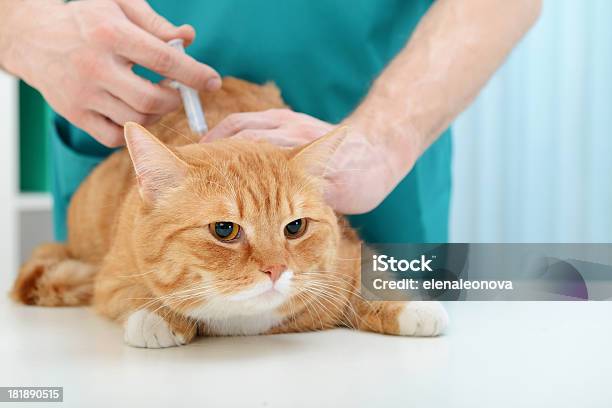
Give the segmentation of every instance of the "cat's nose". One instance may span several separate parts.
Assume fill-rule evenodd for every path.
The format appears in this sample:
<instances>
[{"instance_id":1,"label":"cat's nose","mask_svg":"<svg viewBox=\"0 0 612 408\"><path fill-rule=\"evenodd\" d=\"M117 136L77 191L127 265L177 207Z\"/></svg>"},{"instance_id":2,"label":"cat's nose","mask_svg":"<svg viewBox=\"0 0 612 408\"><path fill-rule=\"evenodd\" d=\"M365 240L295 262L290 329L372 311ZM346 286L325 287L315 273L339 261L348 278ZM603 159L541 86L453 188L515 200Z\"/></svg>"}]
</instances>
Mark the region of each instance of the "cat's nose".
<instances>
[{"instance_id":1,"label":"cat's nose","mask_svg":"<svg viewBox=\"0 0 612 408\"><path fill-rule=\"evenodd\" d=\"M281 275L286 269L286 265L280 264L273 264L275 265L270 265L265 267L261 269L261 271L268 275L272 281L272 282L276 282Z\"/></svg>"}]
</instances>

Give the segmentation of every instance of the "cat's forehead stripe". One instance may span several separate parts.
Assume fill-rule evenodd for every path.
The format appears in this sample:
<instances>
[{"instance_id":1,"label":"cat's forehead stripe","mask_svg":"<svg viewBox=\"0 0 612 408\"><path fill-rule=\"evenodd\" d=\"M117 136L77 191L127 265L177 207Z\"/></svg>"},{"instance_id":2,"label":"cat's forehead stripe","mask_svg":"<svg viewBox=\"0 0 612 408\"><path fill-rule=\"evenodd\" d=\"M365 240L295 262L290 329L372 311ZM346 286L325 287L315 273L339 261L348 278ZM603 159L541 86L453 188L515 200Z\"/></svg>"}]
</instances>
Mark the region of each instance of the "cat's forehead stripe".
<instances>
[{"instance_id":1,"label":"cat's forehead stripe","mask_svg":"<svg viewBox=\"0 0 612 408\"><path fill-rule=\"evenodd\" d=\"M288 197L288 190L286 185L290 179L283 173L283 169L279 168L278 163L260 161L261 168L258 169L257 173L243 174L241 186L237 195L235 205L238 213L242 219L249 210L255 212L268 218L275 217L288 211L292 211L292 197Z\"/></svg>"},{"instance_id":2,"label":"cat's forehead stripe","mask_svg":"<svg viewBox=\"0 0 612 408\"><path fill-rule=\"evenodd\" d=\"M270 150L236 150L230 152L226 151L219 151L214 155L224 159L217 162L213 169L209 168L204 177L212 177L216 185L222 185L232 192L231 197L225 193L225 199L219 215L244 220L254 216L269 220L275 220L279 217L286 217L297 215L296 211L302 211L303 201L303 195L309 182L294 174L288 164L286 155Z\"/></svg>"}]
</instances>

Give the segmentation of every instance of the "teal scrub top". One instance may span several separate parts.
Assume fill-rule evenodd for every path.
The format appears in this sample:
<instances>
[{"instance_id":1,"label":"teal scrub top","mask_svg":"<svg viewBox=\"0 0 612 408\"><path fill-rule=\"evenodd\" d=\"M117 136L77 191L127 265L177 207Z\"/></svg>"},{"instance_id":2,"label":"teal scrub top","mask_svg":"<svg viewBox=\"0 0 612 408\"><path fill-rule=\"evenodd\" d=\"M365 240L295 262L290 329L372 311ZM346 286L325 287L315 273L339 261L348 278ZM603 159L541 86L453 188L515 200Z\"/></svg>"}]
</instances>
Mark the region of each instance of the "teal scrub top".
<instances>
[{"instance_id":1,"label":"teal scrub top","mask_svg":"<svg viewBox=\"0 0 612 408\"><path fill-rule=\"evenodd\" d=\"M246 0L183 0L179 2L167 0L151 0L150 4L159 13L177 25L187 23L195 27L197 34L196 40L186 51L194 57L210 65L224 75L236 76L257 83L273 81L278 85L286 102L294 109L335 124L350 114L367 93L372 82L406 43L411 33L434 0L311 0L258 1ZM447 241L451 177L450 173L451 145L450 131L446 131L418 161L412 170L379 207L369 213L350 217L351 222L367 243L435 243ZM56 115L52 129L52 146L54 213L56 239L66 239L66 211L70 198L90 171L112 152L61 117ZM154 80L156 75L141 69L139 74Z\"/></svg>"}]
</instances>

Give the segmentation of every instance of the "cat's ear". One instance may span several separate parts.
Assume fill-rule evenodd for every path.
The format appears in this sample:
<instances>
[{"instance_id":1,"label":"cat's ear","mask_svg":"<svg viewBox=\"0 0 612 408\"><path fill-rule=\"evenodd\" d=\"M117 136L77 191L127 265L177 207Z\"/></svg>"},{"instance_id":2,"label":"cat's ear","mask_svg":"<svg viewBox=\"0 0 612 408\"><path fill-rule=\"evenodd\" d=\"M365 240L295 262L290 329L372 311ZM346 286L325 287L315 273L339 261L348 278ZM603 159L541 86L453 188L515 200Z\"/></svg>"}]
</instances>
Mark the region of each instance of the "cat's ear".
<instances>
[{"instance_id":1,"label":"cat's ear","mask_svg":"<svg viewBox=\"0 0 612 408\"><path fill-rule=\"evenodd\" d=\"M124 127L124 134L127 146L137 178L140 194L143 200L148 203L154 203L163 192L176 187L180 185L187 173L189 165L182 160L173 152L143 127L133 122L127 122Z\"/></svg>"},{"instance_id":2,"label":"cat's ear","mask_svg":"<svg viewBox=\"0 0 612 408\"><path fill-rule=\"evenodd\" d=\"M348 126L340 126L327 134L303 146L296 149L292 152L291 162L296 163L303 168L310 174L316 177L323 177L333 155L346 137L348 132Z\"/></svg>"}]
</instances>

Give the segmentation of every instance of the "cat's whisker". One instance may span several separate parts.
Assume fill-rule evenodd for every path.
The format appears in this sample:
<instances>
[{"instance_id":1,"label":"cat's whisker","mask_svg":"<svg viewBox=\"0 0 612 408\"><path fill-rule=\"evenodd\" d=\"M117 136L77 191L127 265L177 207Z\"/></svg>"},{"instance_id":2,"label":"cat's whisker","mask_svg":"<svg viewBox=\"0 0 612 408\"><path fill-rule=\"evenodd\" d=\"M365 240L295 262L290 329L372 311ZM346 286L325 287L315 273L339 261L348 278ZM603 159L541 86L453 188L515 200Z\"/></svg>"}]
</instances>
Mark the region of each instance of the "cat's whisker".
<instances>
[{"instance_id":1,"label":"cat's whisker","mask_svg":"<svg viewBox=\"0 0 612 408\"><path fill-rule=\"evenodd\" d=\"M313 300L315 303L315 308L317 304L322 310L322 311L326 313L328 318L326 321L329 320L335 321L335 314L330 311L323 303L322 300L324 300L323 297L318 296L318 295L319 294L314 291L310 291L309 289L303 289L307 292L309 292L314 295L312 296ZM321 330L325 329L323 321L321 319Z\"/></svg>"},{"instance_id":2,"label":"cat's whisker","mask_svg":"<svg viewBox=\"0 0 612 408\"><path fill-rule=\"evenodd\" d=\"M337 260L348 261L352 261L361 260L361 257L347 258L337 257L333 258Z\"/></svg>"},{"instance_id":3,"label":"cat's whisker","mask_svg":"<svg viewBox=\"0 0 612 408\"><path fill-rule=\"evenodd\" d=\"M332 317L332 321L337 321L336 315L338 314L346 318L346 316L341 306L337 304L339 300L342 303L344 299L342 297L338 298L330 295L326 292L322 290L314 290L311 288L305 287L304 290L309 292L313 294L313 299ZM325 301L332 307L336 309L336 313L332 312L328 307L323 304L323 301Z\"/></svg>"},{"instance_id":4,"label":"cat's whisker","mask_svg":"<svg viewBox=\"0 0 612 408\"><path fill-rule=\"evenodd\" d=\"M330 288L325 288L327 289L321 290L317 293L322 296L339 295L338 298L343 299L345 303L346 308L352 313L355 319L360 321L366 326L370 327L359 315L352 304L349 299L342 295L337 292L332 292L330 295ZM345 314L343 314L346 319L347 317L349 327L354 327L351 319ZM336 299L334 296L332 298Z\"/></svg>"},{"instance_id":5,"label":"cat's whisker","mask_svg":"<svg viewBox=\"0 0 612 408\"><path fill-rule=\"evenodd\" d=\"M157 272L154 270L149 270L151 271L141 273L126 275L117 275L117 277L122 278L129 279L127 278L140 277L145 276Z\"/></svg>"},{"instance_id":6,"label":"cat's whisker","mask_svg":"<svg viewBox=\"0 0 612 408\"><path fill-rule=\"evenodd\" d=\"M313 311L310 305L310 301L307 295L309 294L302 292L297 292L296 295L301 301L307 313L311 320L311 324L313 328L316 326Z\"/></svg>"},{"instance_id":7,"label":"cat's whisker","mask_svg":"<svg viewBox=\"0 0 612 408\"><path fill-rule=\"evenodd\" d=\"M211 284L207 284L205 285L201 285L181 290L174 291L160 296L154 297L156 300L163 299L187 293L191 293L196 291L200 291L203 289L209 288Z\"/></svg>"},{"instance_id":8,"label":"cat's whisker","mask_svg":"<svg viewBox=\"0 0 612 408\"><path fill-rule=\"evenodd\" d=\"M139 310L145 309L149 308L156 303L159 303L158 309L161 307L168 306L168 303L172 304L172 300L181 300L185 298L189 298L189 296L181 296L187 293L195 298L197 296L200 300L207 293L204 289L210 288L208 284L208 286L201 285L201 286L194 287L187 289L175 291L164 295L153 297L139 307ZM142 298L132 297L127 300L147 300Z\"/></svg>"},{"instance_id":9,"label":"cat's whisker","mask_svg":"<svg viewBox=\"0 0 612 408\"><path fill-rule=\"evenodd\" d=\"M358 300L366 301L358 291L352 289L344 288L337 287L329 284L319 283L317 284L321 287L324 287L330 289L334 288L333 289L337 291L341 291L340 295L349 297L354 296L354 297L360 299Z\"/></svg>"},{"instance_id":10,"label":"cat's whisker","mask_svg":"<svg viewBox=\"0 0 612 408\"><path fill-rule=\"evenodd\" d=\"M300 307L301 305L300 311L305 312L310 319L311 321L311 325L314 326L314 318L312 312L308 306L308 299L305 294L300 292L296 292L292 298L293 299L300 302Z\"/></svg>"},{"instance_id":11,"label":"cat's whisker","mask_svg":"<svg viewBox=\"0 0 612 408\"><path fill-rule=\"evenodd\" d=\"M335 291L328 288L322 288L314 286L311 286L307 289L313 291L317 297L319 297L327 301L331 305L333 305L338 312L346 321L345 323L347 326L351 324L351 320L346 313L347 308L352 308L351 304L348 298L340 293Z\"/></svg>"},{"instance_id":12,"label":"cat's whisker","mask_svg":"<svg viewBox=\"0 0 612 408\"><path fill-rule=\"evenodd\" d=\"M328 277L331 279L342 279L348 282L348 281L352 281L356 280L356 277L352 276L345 275L339 274L334 270L310 270L308 271L300 272L300 275L304 275L306 276L311 275L315 275L319 276Z\"/></svg>"},{"instance_id":13,"label":"cat's whisker","mask_svg":"<svg viewBox=\"0 0 612 408\"><path fill-rule=\"evenodd\" d=\"M331 273L306 272L305 272L299 274L296 278L298 281L303 280L308 281L309 277L321 278L324 280L340 282L347 284L352 288L356 290L357 289L357 282L355 279L342 277L341 275L335 275Z\"/></svg>"},{"instance_id":14,"label":"cat's whisker","mask_svg":"<svg viewBox=\"0 0 612 408\"><path fill-rule=\"evenodd\" d=\"M357 287L351 284L350 288L337 286L332 284L332 283L314 279L310 279L303 284L308 285L316 285L321 288L324 288L328 290L333 290L341 297L346 297L347 299L353 296L358 299L364 302L368 301L357 291ZM335 276L330 279L330 275L322 274L319 276L323 276L329 280L333 280L339 277ZM348 282L340 280L341 282L346 284ZM318 274L314 273L313 276ZM352 308L352 303L350 307ZM356 317L358 315L355 313Z\"/></svg>"},{"instance_id":15,"label":"cat's whisker","mask_svg":"<svg viewBox=\"0 0 612 408\"><path fill-rule=\"evenodd\" d=\"M326 328L320 313L319 314L319 309L326 314L328 319L335 315L332 312L331 314L328 308L323 305L321 300L315 291L310 290L305 287L304 292L312 294L311 298L312 300L311 305L315 311L315 312L319 317L320 325L320 329L323 330Z\"/></svg>"},{"instance_id":16,"label":"cat's whisker","mask_svg":"<svg viewBox=\"0 0 612 408\"><path fill-rule=\"evenodd\" d=\"M177 135L182 137L190 143L197 143L199 140L193 138L188 136L183 133L172 127L167 125L162 120L157 123L161 126Z\"/></svg>"}]
</instances>

